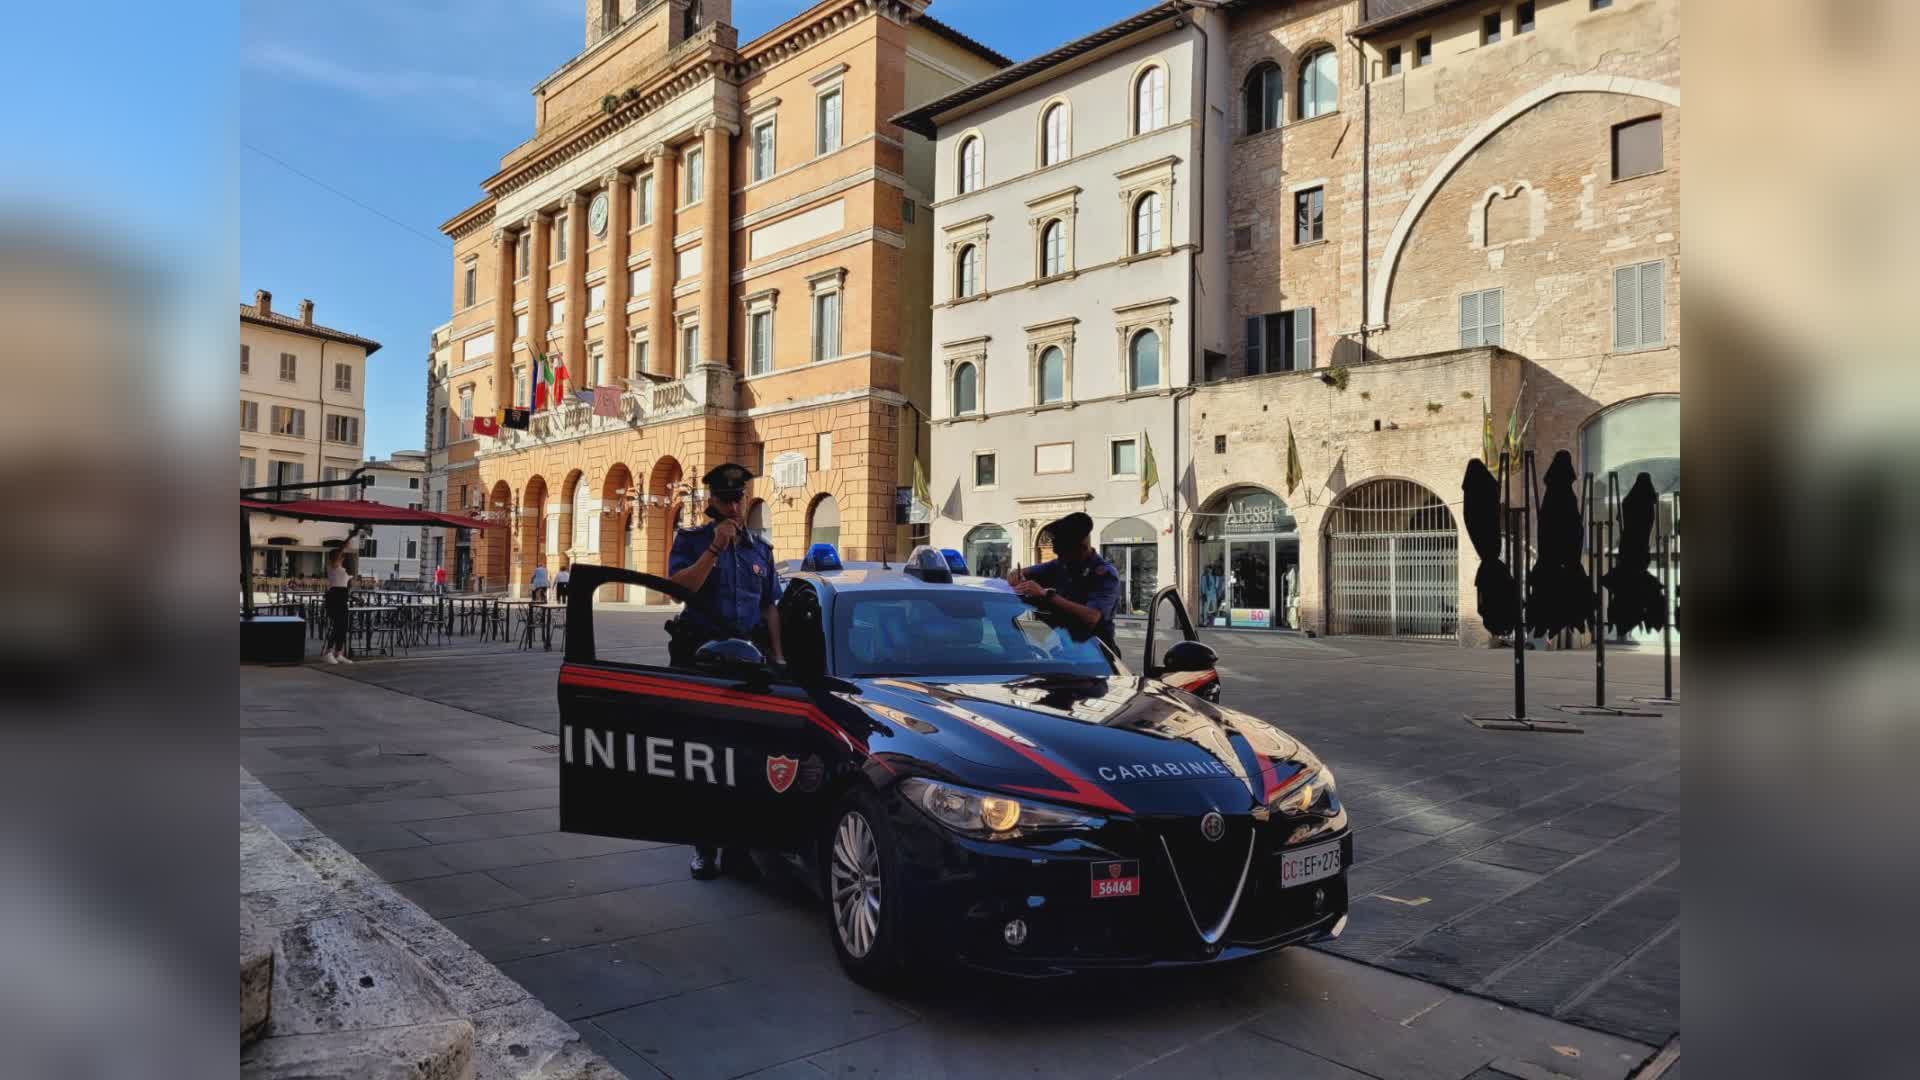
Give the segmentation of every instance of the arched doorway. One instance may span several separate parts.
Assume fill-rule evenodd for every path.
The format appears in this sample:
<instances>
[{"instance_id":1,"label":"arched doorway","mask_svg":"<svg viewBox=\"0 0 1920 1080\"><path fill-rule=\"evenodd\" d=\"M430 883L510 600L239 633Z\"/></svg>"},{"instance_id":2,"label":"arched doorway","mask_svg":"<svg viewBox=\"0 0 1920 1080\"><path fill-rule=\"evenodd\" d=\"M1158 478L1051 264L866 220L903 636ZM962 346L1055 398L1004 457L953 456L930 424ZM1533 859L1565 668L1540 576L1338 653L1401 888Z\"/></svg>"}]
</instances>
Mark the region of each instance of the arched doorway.
<instances>
[{"instance_id":1,"label":"arched doorway","mask_svg":"<svg viewBox=\"0 0 1920 1080\"><path fill-rule=\"evenodd\" d=\"M1654 536L1648 540L1653 559L1648 572L1660 577L1657 533L1670 527L1680 495L1680 397L1672 393L1632 399L1607 407L1590 418L1581 428L1581 455L1584 471L1595 475L1595 505L1588 510L1591 521L1606 523L1611 512L1607 498L1609 473L1617 475L1620 494L1624 497L1642 471L1648 474L1661 501ZM1668 596L1669 618L1676 640L1679 634L1680 559L1677 539L1672 552L1671 585ZM1659 633L1635 630L1625 640L1658 642Z\"/></svg>"},{"instance_id":2,"label":"arched doorway","mask_svg":"<svg viewBox=\"0 0 1920 1080\"><path fill-rule=\"evenodd\" d=\"M678 491L682 478L682 466L674 457L664 456L657 460L649 473L646 490L646 505L641 529L644 554L639 570L665 577L680 507ZM667 598L649 593L649 603L665 603Z\"/></svg>"},{"instance_id":3,"label":"arched doorway","mask_svg":"<svg viewBox=\"0 0 1920 1080\"><path fill-rule=\"evenodd\" d=\"M601 565L626 568L631 552L637 492L633 491L632 474L626 465L617 463L608 470L601 487L600 538L596 560ZM614 585L605 590L605 598L621 602L627 598L626 585Z\"/></svg>"},{"instance_id":4,"label":"arched doorway","mask_svg":"<svg viewBox=\"0 0 1920 1080\"><path fill-rule=\"evenodd\" d=\"M1145 520L1130 517L1117 520L1104 527L1100 537L1101 554L1115 565L1122 583L1122 590L1114 612L1116 616L1144 617L1158 586L1158 530Z\"/></svg>"},{"instance_id":5,"label":"arched doorway","mask_svg":"<svg viewBox=\"0 0 1920 1080\"><path fill-rule=\"evenodd\" d=\"M566 500L568 520L563 525L562 547L569 560L592 561L595 553L598 521L591 505L590 488L583 475L576 471Z\"/></svg>"},{"instance_id":6,"label":"arched doorway","mask_svg":"<svg viewBox=\"0 0 1920 1080\"><path fill-rule=\"evenodd\" d=\"M962 551L968 567L973 574L985 577L1003 577L1011 568L1012 544L1007 530L999 525L987 524L972 528L964 537Z\"/></svg>"},{"instance_id":7,"label":"arched doorway","mask_svg":"<svg viewBox=\"0 0 1920 1080\"><path fill-rule=\"evenodd\" d=\"M472 586L478 590L507 588L510 583L511 573L511 551L516 523L511 516L514 508L511 487L505 480L499 480L493 486L484 509L499 523L497 527L481 530L483 538L483 563L475 572L479 579Z\"/></svg>"},{"instance_id":8,"label":"arched doorway","mask_svg":"<svg viewBox=\"0 0 1920 1080\"><path fill-rule=\"evenodd\" d=\"M1265 629L1298 628L1299 544L1297 521L1282 499L1262 487L1247 485L1226 490L1209 501L1198 517L1195 541L1199 574L1200 620L1202 625Z\"/></svg>"},{"instance_id":9,"label":"arched doorway","mask_svg":"<svg viewBox=\"0 0 1920 1080\"><path fill-rule=\"evenodd\" d=\"M543 477L536 476L529 480L524 490L520 508L520 556L514 578L508 585L513 595L526 595L534 568L544 564L546 551L547 517L545 510L547 487Z\"/></svg>"},{"instance_id":10,"label":"arched doorway","mask_svg":"<svg viewBox=\"0 0 1920 1080\"><path fill-rule=\"evenodd\" d=\"M841 519L836 500L831 494L823 494L816 499L809 510L808 521L808 545L824 543L839 547Z\"/></svg>"},{"instance_id":11,"label":"arched doorway","mask_svg":"<svg viewBox=\"0 0 1920 1080\"><path fill-rule=\"evenodd\" d=\"M1459 596L1458 569L1459 533L1452 513L1437 495L1420 484L1404 479L1379 479L1362 483L1341 494L1330 509L1326 520L1328 633L1450 639L1457 636Z\"/></svg>"}]
</instances>

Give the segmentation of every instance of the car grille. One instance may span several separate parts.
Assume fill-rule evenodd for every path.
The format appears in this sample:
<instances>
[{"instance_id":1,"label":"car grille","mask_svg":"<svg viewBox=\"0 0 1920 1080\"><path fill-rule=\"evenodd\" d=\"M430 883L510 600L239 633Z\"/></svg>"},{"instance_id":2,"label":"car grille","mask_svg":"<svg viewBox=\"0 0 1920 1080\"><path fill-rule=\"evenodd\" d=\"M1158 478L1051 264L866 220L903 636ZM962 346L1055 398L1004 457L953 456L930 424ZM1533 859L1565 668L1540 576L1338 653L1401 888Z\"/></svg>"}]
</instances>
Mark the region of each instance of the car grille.
<instances>
[{"instance_id":1,"label":"car grille","mask_svg":"<svg viewBox=\"0 0 1920 1080\"><path fill-rule=\"evenodd\" d=\"M1218 841L1209 841L1202 835L1197 818L1179 818L1155 824L1150 831L1165 845L1162 857L1172 859L1172 868L1194 921L1201 930L1211 930L1226 915L1247 864L1249 837L1256 824L1247 816L1228 816L1224 835Z\"/></svg>"}]
</instances>

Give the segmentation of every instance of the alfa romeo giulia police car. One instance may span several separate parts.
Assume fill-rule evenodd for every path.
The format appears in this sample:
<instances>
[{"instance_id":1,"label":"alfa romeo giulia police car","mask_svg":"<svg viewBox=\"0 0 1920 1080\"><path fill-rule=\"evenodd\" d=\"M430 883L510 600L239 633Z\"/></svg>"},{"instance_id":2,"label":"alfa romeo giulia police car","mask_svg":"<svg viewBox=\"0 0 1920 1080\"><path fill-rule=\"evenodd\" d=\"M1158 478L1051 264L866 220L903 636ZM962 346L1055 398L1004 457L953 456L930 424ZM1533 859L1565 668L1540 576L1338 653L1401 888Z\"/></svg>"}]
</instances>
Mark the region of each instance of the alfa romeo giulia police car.
<instances>
[{"instance_id":1,"label":"alfa romeo giulia police car","mask_svg":"<svg viewBox=\"0 0 1920 1080\"><path fill-rule=\"evenodd\" d=\"M712 641L680 670L597 658L590 596L604 582L635 583L686 601L689 594L659 577L584 564L572 568L566 658L559 677L561 829L579 833L781 851L806 868L824 901L826 929L844 967L861 980L883 979L916 961L950 961L1020 975L1049 975L1091 969L1217 962L1340 934L1346 920L1352 833L1329 767L1273 724L1220 705L1214 652L1198 640L1176 593L1163 589L1147 625L1147 663L1136 673L1101 643L1038 612L1000 580L956 575L940 552L921 548L904 566L803 570L787 579L778 607L787 664L773 667L745 640ZM1166 605L1182 638L1153 660L1157 612Z\"/></svg>"}]
</instances>

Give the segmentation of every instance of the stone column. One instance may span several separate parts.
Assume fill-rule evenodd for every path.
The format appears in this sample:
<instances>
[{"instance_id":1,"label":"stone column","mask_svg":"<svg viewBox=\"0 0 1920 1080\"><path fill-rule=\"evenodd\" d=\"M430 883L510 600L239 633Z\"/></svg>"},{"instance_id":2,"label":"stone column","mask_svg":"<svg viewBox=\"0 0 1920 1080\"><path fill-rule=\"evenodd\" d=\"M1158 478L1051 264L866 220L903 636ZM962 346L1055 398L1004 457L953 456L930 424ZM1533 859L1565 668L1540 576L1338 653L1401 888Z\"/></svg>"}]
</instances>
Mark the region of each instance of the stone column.
<instances>
[{"instance_id":1,"label":"stone column","mask_svg":"<svg viewBox=\"0 0 1920 1080\"><path fill-rule=\"evenodd\" d=\"M549 287L551 252L551 216L542 210L528 214L525 226L531 237L529 260L529 320L527 336L528 362L530 366L533 358L545 350L548 330L546 293ZM528 402L523 400L516 403L525 406ZM531 365L529 371L529 386L531 386Z\"/></svg>"},{"instance_id":2,"label":"stone column","mask_svg":"<svg viewBox=\"0 0 1920 1080\"><path fill-rule=\"evenodd\" d=\"M496 263L496 276L493 318L494 334L492 389L496 408L506 402L512 391L512 358L514 322L513 306L518 234L510 229L496 228L493 233L493 252ZM476 416L482 415L483 402L475 401Z\"/></svg>"},{"instance_id":3,"label":"stone column","mask_svg":"<svg viewBox=\"0 0 1920 1080\"><path fill-rule=\"evenodd\" d=\"M703 285L700 295L700 350L702 363L731 367L730 334L730 308L731 282L730 187L731 131L717 121L708 121L702 128L705 179L700 215L702 234L702 269Z\"/></svg>"},{"instance_id":4,"label":"stone column","mask_svg":"<svg viewBox=\"0 0 1920 1080\"><path fill-rule=\"evenodd\" d=\"M566 391L570 394L584 376L586 364L585 338L587 243L586 210L589 198L576 190L567 194L562 201L566 209L567 255L564 280L566 288L562 346L562 352L569 375Z\"/></svg>"},{"instance_id":5,"label":"stone column","mask_svg":"<svg viewBox=\"0 0 1920 1080\"><path fill-rule=\"evenodd\" d=\"M675 370L674 357L676 349L672 290L675 279L673 240L676 222L676 208L679 201L677 159L671 147L661 143L648 152L653 162L653 216L651 228L651 268L648 363L650 373L670 377Z\"/></svg>"},{"instance_id":6,"label":"stone column","mask_svg":"<svg viewBox=\"0 0 1920 1080\"><path fill-rule=\"evenodd\" d=\"M603 326L603 352L605 359L605 378L608 385L619 385L617 380L629 375L628 326L626 306L630 298L628 293L632 189L632 177L615 169L606 176L606 191L609 202L605 322Z\"/></svg>"}]
</instances>

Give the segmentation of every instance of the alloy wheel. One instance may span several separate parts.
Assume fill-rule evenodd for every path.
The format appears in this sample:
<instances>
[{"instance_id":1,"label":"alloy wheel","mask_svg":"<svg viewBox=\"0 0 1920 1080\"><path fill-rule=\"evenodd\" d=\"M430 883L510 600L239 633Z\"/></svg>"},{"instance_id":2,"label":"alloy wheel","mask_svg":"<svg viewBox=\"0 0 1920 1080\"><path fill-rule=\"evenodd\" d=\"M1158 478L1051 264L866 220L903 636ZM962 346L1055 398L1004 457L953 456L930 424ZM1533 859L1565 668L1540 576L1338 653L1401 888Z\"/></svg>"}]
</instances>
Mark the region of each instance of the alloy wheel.
<instances>
[{"instance_id":1,"label":"alloy wheel","mask_svg":"<svg viewBox=\"0 0 1920 1080\"><path fill-rule=\"evenodd\" d=\"M850 811L841 818L833 843L830 878L835 925L843 947L856 959L864 959L872 948L878 932L882 898L878 851L872 831L863 815L856 811Z\"/></svg>"}]
</instances>

